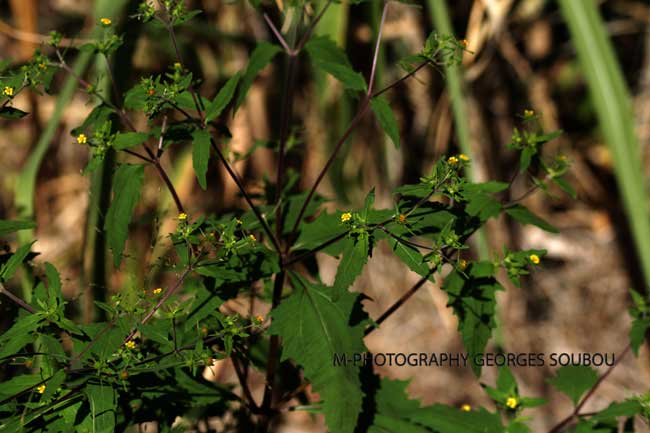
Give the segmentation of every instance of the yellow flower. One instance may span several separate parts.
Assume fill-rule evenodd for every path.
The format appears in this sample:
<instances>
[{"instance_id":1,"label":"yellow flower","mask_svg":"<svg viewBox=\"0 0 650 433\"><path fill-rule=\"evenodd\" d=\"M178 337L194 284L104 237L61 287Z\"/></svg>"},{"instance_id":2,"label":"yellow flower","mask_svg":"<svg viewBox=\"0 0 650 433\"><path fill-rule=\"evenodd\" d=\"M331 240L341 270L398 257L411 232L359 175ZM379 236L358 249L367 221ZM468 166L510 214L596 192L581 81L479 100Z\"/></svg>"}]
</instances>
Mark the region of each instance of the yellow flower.
<instances>
[{"instance_id":1,"label":"yellow flower","mask_svg":"<svg viewBox=\"0 0 650 433\"><path fill-rule=\"evenodd\" d=\"M463 154L459 154L459 159L466 162L470 161L470 159L467 155Z\"/></svg>"},{"instance_id":2,"label":"yellow flower","mask_svg":"<svg viewBox=\"0 0 650 433\"><path fill-rule=\"evenodd\" d=\"M174 62L174 68L177 69L181 69L182 66L180 62L176 62L175 64Z\"/></svg>"},{"instance_id":3,"label":"yellow flower","mask_svg":"<svg viewBox=\"0 0 650 433\"><path fill-rule=\"evenodd\" d=\"M255 236L256 235L251 234L250 236L249 234L249 239L254 242L258 241L257 240Z\"/></svg>"},{"instance_id":4,"label":"yellow flower","mask_svg":"<svg viewBox=\"0 0 650 433\"><path fill-rule=\"evenodd\" d=\"M121 371L119 375L120 379L125 380L129 377L129 373L126 371Z\"/></svg>"},{"instance_id":5,"label":"yellow flower","mask_svg":"<svg viewBox=\"0 0 650 433\"><path fill-rule=\"evenodd\" d=\"M352 218L352 216L350 212L346 212L342 214L340 218L341 222L347 222L351 220Z\"/></svg>"},{"instance_id":6,"label":"yellow flower","mask_svg":"<svg viewBox=\"0 0 650 433\"><path fill-rule=\"evenodd\" d=\"M465 259L461 259L458 265L461 270L465 270L467 266L467 261Z\"/></svg>"},{"instance_id":7,"label":"yellow flower","mask_svg":"<svg viewBox=\"0 0 650 433\"><path fill-rule=\"evenodd\" d=\"M524 112L524 116L526 117L530 117L534 115L535 114L534 110L530 109L525 109Z\"/></svg>"},{"instance_id":8,"label":"yellow flower","mask_svg":"<svg viewBox=\"0 0 650 433\"><path fill-rule=\"evenodd\" d=\"M148 95L150 96L154 96L155 94L155 89L153 88L149 88L148 91Z\"/></svg>"},{"instance_id":9,"label":"yellow flower","mask_svg":"<svg viewBox=\"0 0 650 433\"><path fill-rule=\"evenodd\" d=\"M400 214L398 218L398 219L400 223L405 223L407 219L407 216L404 214Z\"/></svg>"},{"instance_id":10,"label":"yellow flower","mask_svg":"<svg viewBox=\"0 0 650 433\"><path fill-rule=\"evenodd\" d=\"M125 343L125 347L127 347L129 349L135 349L136 345L136 343L134 341L130 340Z\"/></svg>"},{"instance_id":11,"label":"yellow flower","mask_svg":"<svg viewBox=\"0 0 650 433\"><path fill-rule=\"evenodd\" d=\"M46 69L46 64L44 63L39 63L38 67L43 70Z\"/></svg>"},{"instance_id":12,"label":"yellow flower","mask_svg":"<svg viewBox=\"0 0 650 433\"><path fill-rule=\"evenodd\" d=\"M540 259L538 255L534 254L531 254L529 257L530 261L534 264L536 265L540 263Z\"/></svg>"},{"instance_id":13,"label":"yellow flower","mask_svg":"<svg viewBox=\"0 0 650 433\"><path fill-rule=\"evenodd\" d=\"M261 315L257 315L255 318L256 321L260 323L264 322L264 317Z\"/></svg>"},{"instance_id":14,"label":"yellow flower","mask_svg":"<svg viewBox=\"0 0 650 433\"><path fill-rule=\"evenodd\" d=\"M9 86L5 86L3 90L3 94L6 96L12 97L14 94L14 88Z\"/></svg>"},{"instance_id":15,"label":"yellow flower","mask_svg":"<svg viewBox=\"0 0 650 433\"><path fill-rule=\"evenodd\" d=\"M514 397L509 397L506 401L506 406L511 409L515 409L518 405L519 404L518 400Z\"/></svg>"},{"instance_id":16,"label":"yellow flower","mask_svg":"<svg viewBox=\"0 0 650 433\"><path fill-rule=\"evenodd\" d=\"M152 293L156 295L160 294L161 292L162 294L162 288L158 287L159 288L154 289Z\"/></svg>"},{"instance_id":17,"label":"yellow flower","mask_svg":"<svg viewBox=\"0 0 650 433\"><path fill-rule=\"evenodd\" d=\"M468 41L467 39L463 39L458 42L465 48L468 46Z\"/></svg>"},{"instance_id":18,"label":"yellow flower","mask_svg":"<svg viewBox=\"0 0 650 433\"><path fill-rule=\"evenodd\" d=\"M459 160L456 156L452 156L448 158L447 162L452 165L456 165L459 161Z\"/></svg>"},{"instance_id":19,"label":"yellow flower","mask_svg":"<svg viewBox=\"0 0 650 433\"><path fill-rule=\"evenodd\" d=\"M41 394L43 394L44 393L46 389L46 385L45 384L41 384L41 385L37 387L37 392Z\"/></svg>"},{"instance_id":20,"label":"yellow flower","mask_svg":"<svg viewBox=\"0 0 650 433\"><path fill-rule=\"evenodd\" d=\"M460 409L462 410L460 411L464 411L467 412L471 411L472 408L471 407L469 404L463 404Z\"/></svg>"},{"instance_id":21,"label":"yellow flower","mask_svg":"<svg viewBox=\"0 0 650 433\"><path fill-rule=\"evenodd\" d=\"M112 24L112 20L108 18L105 17L100 19L100 24L101 22L102 26L107 27L111 25Z\"/></svg>"},{"instance_id":22,"label":"yellow flower","mask_svg":"<svg viewBox=\"0 0 650 433\"><path fill-rule=\"evenodd\" d=\"M183 212L178 215L178 220L181 221L186 221L188 217L189 216L185 213Z\"/></svg>"},{"instance_id":23,"label":"yellow flower","mask_svg":"<svg viewBox=\"0 0 650 433\"><path fill-rule=\"evenodd\" d=\"M87 142L87 137L86 135L82 133L77 136L77 140L78 144L86 144Z\"/></svg>"},{"instance_id":24,"label":"yellow flower","mask_svg":"<svg viewBox=\"0 0 650 433\"><path fill-rule=\"evenodd\" d=\"M558 155L558 160L563 161L567 161L568 159L566 155L562 154Z\"/></svg>"},{"instance_id":25,"label":"yellow flower","mask_svg":"<svg viewBox=\"0 0 650 433\"><path fill-rule=\"evenodd\" d=\"M236 224L238 225L242 225L242 221L240 219L236 219Z\"/></svg>"}]
</instances>

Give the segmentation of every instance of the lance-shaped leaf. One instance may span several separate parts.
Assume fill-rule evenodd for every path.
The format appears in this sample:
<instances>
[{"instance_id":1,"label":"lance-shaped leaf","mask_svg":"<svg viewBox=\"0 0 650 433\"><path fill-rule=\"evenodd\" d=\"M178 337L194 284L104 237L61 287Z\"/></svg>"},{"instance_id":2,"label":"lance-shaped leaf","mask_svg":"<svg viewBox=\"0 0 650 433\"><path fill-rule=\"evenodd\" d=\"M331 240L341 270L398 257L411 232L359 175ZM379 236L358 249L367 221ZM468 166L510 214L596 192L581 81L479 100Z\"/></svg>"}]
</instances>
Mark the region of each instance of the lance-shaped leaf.
<instances>
[{"instance_id":1,"label":"lance-shaped leaf","mask_svg":"<svg viewBox=\"0 0 650 433\"><path fill-rule=\"evenodd\" d=\"M343 255L338 267L334 283L334 296L338 297L350 287L361 273L368 259L369 251L369 235L366 233L361 233L355 238L349 237L342 242Z\"/></svg>"},{"instance_id":2,"label":"lance-shaped leaf","mask_svg":"<svg viewBox=\"0 0 650 433\"><path fill-rule=\"evenodd\" d=\"M305 377L311 382L315 391L319 393L323 401L323 410L329 431L333 433L353 433L362 406L363 394L359 377L359 367L352 364L335 366L333 360L335 355L344 356L349 360L356 353L361 353L366 351L363 343L364 323L349 324L358 295L346 291L334 302L331 293L331 288L320 285L312 284L299 276L292 275L292 281L296 291L272 312L272 324L269 330L270 334L282 336L283 342L282 360L292 359L304 368Z\"/></svg>"},{"instance_id":3,"label":"lance-shaped leaf","mask_svg":"<svg viewBox=\"0 0 650 433\"><path fill-rule=\"evenodd\" d=\"M31 229L35 228L36 224L32 221L28 220L13 220L15 221L7 220L0 220L0 236L4 236L7 234L22 230Z\"/></svg>"},{"instance_id":4,"label":"lance-shaped leaf","mask_svg":"<svg viewBox=\"0 0 650 433\"><path fill-rule=\"evenodd\" d=\"M92 418L93 433L110 433L114 431L115 427L116 392L112 386L108 384L91 384L86 387L85 392L90 408L90 413L88 416Z\"/></svg>"},{"instance_id":5,"label":"lance-shaped leaf","mask_svg":"<svg viewBox=\"0 0 650 433\"><path fill-rule=\"evenodd\" d=\"M541 218L533 214L530 210L525 207L521 205L516 205L506 209L506 213L519 222L523 224L531 224L536 226L546 231L553 233L559 233L558 229L553 226Z\"/></svg>"},{"instance_id":6,"label":"lance-shaped leaf","mask_svg":"<svg viewBox=\"0 0 650 433\"><path fill-rule=\"evenodd\" d=\"M120 264L125 244L128 234L128 230L134 209L140 197L140 192L144 176L144 165L137 165L123 164L117 170L114 177L113 184L114 197L106 217L105 228L107 235L109 245L113 253L114 264L117 268Z\"/></svg>"},{"instance_id":7,"label":"lance-shaped leaf","mask_svg":"<svg viewBox=\"0 0 650 433\"><path fill-rule=\"evenodd\" d=\"M373 111L380 125L385 132L391 139L396 148L400 148L400 133L396 118L387 100L382 96L373 97L370 103L372 111Z\"/></svg>"},{"instance_id":8,"label":"lance-shaped leaf","mask_svg":"<svg viewBox=\"0 0 650 433\"><path fill-rule=\"evenodd\" d=\"M489 262L472 263L462 274L456 270L450 273L445 280L443 289L448 295L448 306L452 307L455 314L459 320L458 328L462 336L463 342L472 364L472 368L476 375L480 377L481 367L475 361L476 355L484 352L485 347L496 325L495 318L496 301L495 296L496 291L504 290L494 277L494 265Z\"/></svg>"},{"instance_id":9,"label":"lance-shaped leaf","mask_svg":"<svg viewBox=\"0 0 650 433\"><path fill-rule=\"evenodd\" d=\"M307 43L305 47L315 67L329 74L342 83L344 87L348 89L362 91L366 90L366 84L362 75L358 72L354 71L344 51L340 48L330 39L326 37L315 37Z\"/></svg>"},{"instance_id":10,"label":"lance-shaped leaf","mask_svg":"<svg viewBox=\"0 0 650 433\"><path fill-rule=\"evenodd\" d=\"M30 252L31 247L35 241L29 243L21 246L9 259L9 260L0 267L0 282L6 281L11 278L25 259L26 259Z\"/></svg>"},{"instance_id":11,"label":"lance-shaped leaf","mask_svg":"<svg viewBox=\"0 0 650 433\"><path fill-rule=\"evenodd\" d=\"M127 149L141 144L147 140L150 136L150 134L141 132L128 132L117 134L113 143L113 147L118 150Z\"/></svg>"},{"instance_id":12,"label":"lance-shaped leaf","mask_svg":"<svg viewBox=\"0 0 650 433\"><path fill-rule=\"evenodd\" d=\"M267 66L276 55L283 50L278 46L264 41L258 44L252 53L245 73L242 78L234 109L235 112L243 102L247 93L256 77L259 72Z\"/></svg>"},{"instance_id":13,"label":"lance-shaped leaf","mask_svg":"<svg viewBox=\"0 0 650 433\"><path fill-rule=\"evenodd\" d=\"M193 142L192 155L193 167L198 181L201 188L205 190L207 186L206 176L207 172L210 153L210 135L208 131L204 129L198 129L192 134Z\"/></svg>"},{"instance_id":14,"label":"lance-shaped leaf","mask_svg":"<svg viewBox=\"0 0 650 433\"><path fill-rule=\"evenodd\" d=\"M242 75L238 72L227 81L217 94L214 100L207 106L205 115L206 121L210 121L218 117L230 102L234 95L241 76Z\"/></svg>"}]
</instances>

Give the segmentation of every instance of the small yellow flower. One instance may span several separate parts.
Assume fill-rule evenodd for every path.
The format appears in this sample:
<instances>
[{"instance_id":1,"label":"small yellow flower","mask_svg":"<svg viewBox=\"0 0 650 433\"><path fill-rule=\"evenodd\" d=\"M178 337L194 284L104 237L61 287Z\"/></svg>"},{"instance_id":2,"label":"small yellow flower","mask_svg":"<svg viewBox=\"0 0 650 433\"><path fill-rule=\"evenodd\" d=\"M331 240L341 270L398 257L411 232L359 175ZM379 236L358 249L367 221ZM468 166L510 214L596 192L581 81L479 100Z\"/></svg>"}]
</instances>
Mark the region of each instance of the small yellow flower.
<instances>
[{"instance_id":1,"label":"small yellow flower","mask_svg":"<svg viewBox=\"0 0 650 433\"><path fill-rule=\"evenodd\" d=\"M562 161L564 162L568 160L568 157L566 155L562 154L561 154L559 155L558 156L558 160Z\"/></svg>"},{"instance_id":2,"label":"small yellow flower","mask_svg":"<svg viewBox=\"0 0 650 433\"><path fill-rule=\"evenodd\" d=\"M242 225L242 221L240 219L236 219L236 224L238 225Z\"/></svg>"},{"instance_id":3,"label":"small yellow flower","mask_svg":"<svg viewBox=\"0 0 650 433\"><path fill-rule=\"evenodd\" d=\"M155 295L159 295L158 294L162 293L162 288L159 287L155 289L151 292Z\"/></svg>"},{"instance_id":4,"label":"small yellow flower","mask_svg":"<svg viewBox=\"0 0 650 433\"><path fill-rule=\"evenodd\" d=\"M112 20L108 18L105 17L100 19L100 24L101 22L102 26L107 27L111 25L112 24Z\"/></svg>"},{"instance_id":5,"label":"small yellow flower","mask_svg":"<svg viewBox=\"0 0 650 433\"><path fill-rule=\"evenodd\" d=\"M467 266L467 261L465 259L461 259L458 265L461 270L465 270Z\"/></svg>"},{"instance_id":6,"label":"small yellow flower","mask_svg":"<svg viewBox=\"0 0 650 433\"><path fill-rule=\"evenodd\" d=\"M129 373L126 371L121 371L119 375L120 379L125 380L129 377Z\"/></svg>"},{"instance_id":7,"label":"small yellow flower","mask_svg":"<svg viewBox=\"0 0 650 433\"><path fill-rule=\"evenodd\" d=\"M257 240L255 236L256 235L251 234L250 236L249 234L249 238L252 242L256 242Z\"/></svg>"},{"instance_id":8,"label":"small yellow flower","mask_svg":"<svg viewBox=\"0 0 650 433\"><path fill-rule=\"evenodd\" d=\"M458 164L459 160L456 156L450 156L447 161L450 165L454 165Z\"/></svg>"},{"instance_id":9,"label":"small yellow flower","mask_svg":"<svg viewBox=\"0 0 650 433\"><path fill-rule=\"evenodd\" d=\"M46 385L45 384L41 384L41 385L37 387L37 391L39 394L43 394L44 393L46 389Z\"/></svg>"},{"instance_id":10,"label":"small yellow flower","mask_svg":"<svg viewBox=\"0 0 650 433\"><path fill-rule=\"evenodd\" d=\"M127 347L129 349L135 349L136 345L136 343L134 341L130 340L125 343L125 347Z\"/></svg>"},{"instance_id":11,"label":"small yellow flower","mask_svg":"<svg viewBox=\"0 0 650 433\"><path fill-rule=\"evenodd\" d=\"M459 159L465 162L471 161L470 160L470 159L467 155L463 154L459 154Z\"/></svg>"},{"instance_id":12,"label":"small yellow flower","mask_svg":"<svg viewBox=\"0 0 650 433\"><path fill-rule=\"evenodd\" d=\"M462 410L460 411L464 411L467 412L471 411L472 408L471 407L469 404L463 404L460 409Z\"/></svg>"},{"instance_id":13,"label":"small yellow flower","mask_svg":"<svg viewBox=\"0 0 650 433\"><path fill-rule=\"evenodd\" d=\"M82 133L77 136L77 143L80 144L86 144L87 142L87 137L86 135Z\"/></svg>"},{"instance_id":14,"label":"small yellow flower","mask_svg":"<svg viewBox=\"0 0 650 433\"><path fill-rule=\"evenodd\" d=\"M529 257L530 261L534 264L536 265L540 263L540 259L538 255L534 254L531 254Z\"/></svg>"},{"instance_id":15,"label":"small yellow flower","mask_svg":"<svg viewBox=\"0 0 650 433\"><path fill-rule=\"evenodd\" d=\"M188 217L188 215L187 214L183 212L178 215L178 220L181 221L186 221Z\"/></svg>"},{"instance_id":16,"label":"small yellow flower","mask_svg":"<svg viewBox=\"0 0 650 433\"><path fill-rule=\"evenodd\" d=\"M149 88L148 91L148 95L150 96L154 96L155 94L155 89L153 88Z\"/></svg>"},{"instance_id":17,"label":"small yellow flower","mask_svg":"<svg viewBox=\"0 0 650 433\"><path fill-rule=\"evenodd\" d=\"M45 70L46 68L46 64L44 63L39 63L38 67L40 68L38 69Z\"/></svg>"},{"instance_id":18,"label":"small yellow flower","mask_svg":"<svg viewBox=\"0 0 650 433\"><path fill-rule=\"evenodd\" d=\"M524 116L526 117L530 117L534 116L535 113L534 110L530 109L525 109L524 112Z\"/></svg>"},{"instance_id":19,"label":"small yellow flower","mask_svg":"<svg viewBox=\"0 0 650 433\"><path fill-rule=\"evenodd\" d=\"M264 322L264 317L261 315L257 315L255 318L256 321L260 323Z\"/></svg>"},{"instance_id":20,"label":"small yellow flower","mask_svg":"<svg viewBox=\"0 0 650 433\"><path fill-rule=\"evenodd\" d=\"M10 97L12 97L14 94L14 88L9 86L5 86L3 90L3 95Z\"/></svg>"},{"instance_id":21,"label":"small yellow flower","mask_svg":"<svg viewBox=\"0 0 650 433\"><path fill-rule=\"evenodd\" d=\"M463 39L458 42L465 48L467 48L468 44L468 40L467 39Z\"/></svg>"},{"instance_id":22,"label":"small yellow flower","mask_svg":"<svg viewBox=\"0 0 650 433\"><path fill-rule=\"evenodd\" d=\"M203 326L200 330L200 331L203 335L207 335L209 331L209 329L205 326Z\"/></svg>"},{"instance_id":23,"label":"small yellow flower","mask_svg":"<svg viewBox=\"0 0 650 433\"><path fill-rule=\"evenodd\" d=\"M515 409L518 405L519 404L518 400L514 397L509 397L506 401L506 407L510 408L511 409Z\"/></svg>"},{"instance_id":24,"label":"small yellow flower","mask_svg":"<svg viewBox=\"0 0 650 433\"><path fill-rule=\"evenodd\" d=\"M182 66L180 62L176 62L175 64L174 62L174 68L177 69L181 69Z\"/></svg>"},{"instance_id":25,"label":"small yellow flower","mask_svg":"<svg viewBox=\"0 0 650 433\"><path fill-rule=\"evenodd\" d=\"M398 221L403 224L404 223L406 222L407 218L408 217L404 214L400 214L398 218Z\"/></svg>"},{"instance_id":26,"label":"small yellow flower","mask_svg":"<svg viewBox=\"0 0 650 433\"><path fill-rule=\"evenodd\" d=\"M350 212L346 212L342 214L340 218L341 222L347 222L351 220L352 218L352 216Z\"/></svg>"}]
</instances>

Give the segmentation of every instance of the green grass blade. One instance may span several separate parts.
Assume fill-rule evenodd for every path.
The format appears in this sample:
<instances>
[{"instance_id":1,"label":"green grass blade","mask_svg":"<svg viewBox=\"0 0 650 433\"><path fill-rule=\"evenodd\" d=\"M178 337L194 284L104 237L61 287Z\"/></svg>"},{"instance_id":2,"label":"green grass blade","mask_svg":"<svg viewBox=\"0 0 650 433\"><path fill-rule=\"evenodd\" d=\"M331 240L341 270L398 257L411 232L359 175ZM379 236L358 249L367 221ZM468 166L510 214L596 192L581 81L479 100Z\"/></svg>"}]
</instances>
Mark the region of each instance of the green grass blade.
<instances>
[{"instance_id":1,"label":"green grass blade","mask_svg":"<svg viewBox=\"0 0 650 433\"><path fill-rule=\"evenodd\" d=\"M578 58L587 82L603 135L613 158L615 175L629 221L646 283L650 285L650 221L646 205L646 195L639 143L634 131L632 103L611 43L595 2L587 1L559 0L561 11L568 26L577 52Z\"/></svg>"},{"instance_id":2,"label":"green grass blade","mask_svg":"<svg viewBox=\"0 0 650 433\"><path fill-rule=\"evenodd\" d=\"M454 120L455 132L461 151L470 157L474 161L470 140L469 126L470 122L467 111L463 88L463 77L460 67L450 65L445 67L446 83L447 90L450 96ZM428 4L431 18L435 28L440 34L453 35L453 30L448 9L446 4L446 0L428 0ZM485 232L482 228L476 233L477 247L480 259L486 259L489 257L489 249ZM465 170L466 175L469 181L474 181L474 175L470 164Z\"/></svg>"}]
</instances>

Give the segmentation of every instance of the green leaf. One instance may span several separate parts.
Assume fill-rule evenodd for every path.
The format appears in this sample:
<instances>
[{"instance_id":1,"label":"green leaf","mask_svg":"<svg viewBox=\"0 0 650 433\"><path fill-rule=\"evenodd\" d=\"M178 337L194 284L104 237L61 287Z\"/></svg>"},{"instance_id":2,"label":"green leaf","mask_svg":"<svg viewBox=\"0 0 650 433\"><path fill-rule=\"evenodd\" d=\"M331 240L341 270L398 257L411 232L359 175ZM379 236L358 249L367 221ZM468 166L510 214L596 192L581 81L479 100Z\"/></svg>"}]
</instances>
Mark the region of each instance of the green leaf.
<instances>
[{"instance_id":1,"label":"green leaf","mask_svg":"<svg viewBox=\"0 0 650 433\"><path fill-rule=\"evenodd\" d=\"M109 245L113 253L114 265L116 268L120 265L124 248L128 234L129 225L136 205L139 201L141 188L144 176L144 165L137 165L123 164L117 170L114 175L113 184L114 197L107 214L105 225Z\"/></svg>"},{"instance_id":2,"label":"green leaf","mask_svg":"<svg viewBox=\"0 0 650 433\"><path fill-rule=\"evenodd\" d=\"M242 78L238 94L234 108L234 112L236 112L243 102L250 87L259 72L267 66L276 55L283 50L278 46L264 41L258 44L252 53L245 73Z\"/></svg>"},{"instance_id":3,"label":"green leaf","mask_svg":"<svg viewBox=\"0 0 650 433\"><path fill-rule=\"evenodd\" d=\"M481 192L466 192L464 195L468 203L465 210L469 215L478 217L482 221L486 221L490 218L498 216L501 210L501 203L489 194Z\"/></svg>"},{"instance_id":4,"label":"green leaf","mask_svg":"<svg viewBox=\"0 0 650 433\"><path fill-rule=\"evenodd\" d=\"M589 421L603 421L614 420L618 417L631 417L643 411L643 406L637 399L630 399L625 401L612 403L605 409L592 416Z\"/></svg>"},{"instance_id":5,"label":"green leaf","mask_svg":"<svg viewBox=\"0 0 650 433\"><path fill-rule=\"evenodd\" d=\"M371 107L381 127L389 136L393 142L396 148L400 148L400 131L393 111L387 101L383 96L378 96L371 99Z\"/></svg>"},{"instance_id":6,"label":"green leaf","mask_svg":"<svg viewBox=\"0 0 650 433\"><path fill-rule=\"evenodd\" d=\"M482 408L480 411L473 411L465 412L456 408L439 404L423 408L415 414L409 416L408 418L439 433L503 433L504 429L500 417L498 413L491 413Z\"/></svg>"},{"instance_id":7,"label":"green leaf","mask_svg":"<svg viewBox=\"0 0 650 433\"><path fill-rule=\"evenodd\" d=\"M223 111L230 102L234 95L241 76L240 72L238 72L233 76L231 77L219 91L215 98L206 108L205 118L207 122L219 117Z\"/></svg>"},{"instance_id":8,"label":"green leaf","mask_svg":"<svg viewBox=\"0 0 650 433\"><path fill-rule=\"evenodd\" d=\"M3 400L14 395L22 392L34 386L43 380L39 375L19 375L21 376L16 376L6 381L2 381L2 387L0 387L0 400Z\"/></svg>"},{"instance_id":9,"label":"green leaf","mask_svg":"<svg viewBox=\"0 0 650 433\"><path fill-rule=\"evenodd\" d=\"M318 392L323 400L323 409L327 426L332 433L350 433L354 431L364 395L359 377L359 367L350 363L346 366L333 366L334 354L344 354L350 359L356 353L362 353L366 351L363 340L365 322L350 326L350 320L358 295L346 291L335 301L331 295L331 288L310 283L301 277L292 273L292 281L295 288L293 294L279 305L272 313L272 323L268 333L281 336L284 343L281 360L293 359L304 368L305 377L311 382L315 392Z\"/></svg>"},{"instance_id":10,"label":"green leaf","mask_svg":"<svg viewBox=\"0 0 650 433\"><path fill-rule=\"evenodd\" d=\"M631 346L634 353L638 356L639 350L643 343L645 339L646 334L650 328L650 318L645 319L637 318L633 320L629 335Z\"/></svg>"},{"instance_id":11,"label":"green leaf","mask_svg":"<svg viewBox=\"0 0 650 433\"><path fill-rule=\"evenodd\" d=\"M0 118L11 119L18 119L22 118L28 114L28 113L19 109L17 109L13 107L6 106L0 108Z\"/></svg>"},{"instance_id":12,"label":"green leaf","mask_svg":"<svg viewBox=\"0 0 650 433\"><path fill-rule=\"evenodd\" d=\"M596 383L598 379L598 375L592 368L581 365L570 365L561 367L557 372L555 377L548 380L554 387L565 394L570 397L574 405L577 405L582 395Z\"/></svg>"},{"instance_id":13,"label":"green leaf","mask_svg":"<svg viewBox=\"0 0 650 433\"><path fill-rule=\"evenodd\" d=\"M89 384L85 389L85 393L90 405L90 412L89 416L92 420L93 429L93 433L113 433L115 428L115 417L116 393L113 387L107 384Z\"/></svg>"},{"instance_id":14,"label":"green leaf","mask_svg":"<svg viewBox=\"0 0 650 433\"><path fill-rule=\"evenodd\" d=\"M534 225L546 231L553 233L559 233L558 229L553 226L547 222L535 215L531 212L525 207L521 205L517 205L506 209L506 213L519 222L523 224L529 224Z\"/></svg>"},{"instance_id":15,"label":"green leaf","mask_svg":"<svg viewBox=\"0 0 650 433\"><path fill-rule=\"evenodd\" d=\"M472 368L476 375L480 377L481 367L476 361L476 355L483 353L492 332L496 325L495 318L496 301L495 296L496 291L503 289L493 276L494 268L491 262L478 262L470 264L463 274L455 270L448 275L444 282L443 289L449 296L448 306L452 307L455 315L459 318L458 328L462 336L463 342L472 364Z\"/></svg>"},{"instance_id":16,"label":"green leaf","mask_svg":"<svg viewBox=\"0 0 650 433\"><path fill-rule=\"evenodd\" d=\"M358 236L356 240L349 236L342 244L343 251L343 256L339 264L333 286L334 294L335 298L346 292L348 288L352 285L358 276L362 271L367 261L369 253L369 240L368 235L364 233Z\"/></svg>"},{"instance_id":17,"label":"green leaf","mask_svg":"<svg viewBox=\"0 0 650 433\"><path fill-rule=\"evenodd\" d=\"M300 234L293 248L294 250L307 249L312 249L320 245L345 233L347 229L340 221L341 212L333 213L322 212L312 223L305 223L300 225ZM328 250L323 251L328 253Z\"/></svg>"},{"instance_id":18,"label":"green leaf","mask_svg":"<svg viewBox=\"0 0 650 433\"><path fill-rule=\"evenodd\" d=\"M341 82L346 89L358 91L366 91L367 88L365 80L359 72L354 71L351 67L341 64L324 61L317 59L313 59L314 66L333 76L336 79Z\"/></svg>"},{"instance_id":19,"label":"green leaf","mask_svg":"<svg viewBox=\"0 0 650 433\"><path fill-rule=\"evenodd\" d=\"M117 134L113 143L113 147L118 150L122 150L136 146L146 141L151 135L147 133L137 132L127 132L125 133L119 133Z\"/></svg>"},{"instance_id":20,"label":"green leaf","mask_svg":"<svg viewBox=\"0 0 650 433\"><path fill-rule=\"evenodd\" d=\"M193 141L192 156L192 160L195 173L200 186L205 190L207 186L206 176L208 167L210 152L210 133L205 129L197 129L192 135Z\"/></svg>"},{"instance_id":21,"label":"green leaf","mask_svg":"<svg viewBox=\"0 0 650 433\"><path fill-rule=\"evenodd\" d=\"M332 39L327 36L314 36L305 44L305 48L311 58L317 61L322 61L339 64L351 67L348 57L345 53Z\"/></svg>"},{"instance_id":22,"label":"green leaf","mask_svg":"<svg viewBox=\"0 0 650 433\"><path fill-rule=\"evenodd\" d=\"M3 333L0 337L0 359L16 353L26 345L30 343L35 339L32 333L36 331L38 328L42 319L41 315L31 314L20 317L13 326Z\"/></svg>"},{"instance_id":23,"label":"green leaf","mask_svg":"<svg viewBox=\"0 0 650 433\"><path fill-rule=\"evenodd\" d=\"M390 236L388 240L390 246L393 251L401 260L405 264L413 271L422 276L428 275L430 273L429 268L425 262L421 253L417 248L406 244Z\"/></svg>"},{"instance_id":24,"label":"green leaf","mask_svg":"<svg viewBox=\"0 0 650 433\"><path fill-rule=\"evenodd\" d=\"M30 243L23 245L13 254L11 256L7 262L3 264L0 268L0 283L8 280L12 277L19 267L23 262L30 252L32 246L35 241L30 242Z\"/></svg>"},{"instance_id":25,"label":"green leaf","mask_svg":"<svg viewBox=\"0 0 650 433\"><path fill-rule=\"evenodd\" d=\"M28 220L16 220L12 221L8 220L0 220L0 236L4 236L10 233L22 230L31 229L35 228L36 224L32 221Z\"/></svg>"},{"instance_id":26,"label":"green leaf","mask_svg":"<svg viewBox=\"0 0 650 433\"><path fill-rule=\"evenodd\" d=\"M555 177L551 179L555 183L566 193L573 199L575 200L577 198L577 194L573 187L568 183L565 179L557 177L558 178Z\"/></svg>"}]
</instances>

